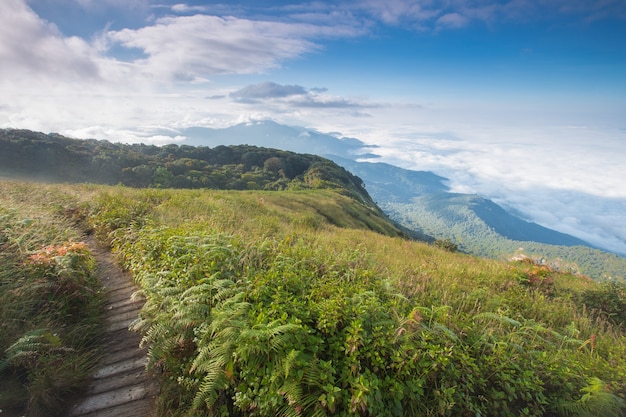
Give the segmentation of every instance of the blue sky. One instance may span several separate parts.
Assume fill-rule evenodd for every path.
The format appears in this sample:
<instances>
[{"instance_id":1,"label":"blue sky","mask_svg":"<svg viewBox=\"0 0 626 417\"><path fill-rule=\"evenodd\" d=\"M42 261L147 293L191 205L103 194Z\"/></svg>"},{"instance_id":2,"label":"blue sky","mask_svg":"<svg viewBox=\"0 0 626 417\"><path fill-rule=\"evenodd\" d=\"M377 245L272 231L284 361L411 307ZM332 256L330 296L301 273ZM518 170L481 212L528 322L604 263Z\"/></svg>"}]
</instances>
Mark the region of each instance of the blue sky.
<instances>
[{"instance_id":1,"label":"blue sky","mask_svg":"<svg viewBox=\"0 0 626 417\"><path fill-rule=\"evenodd\" d=\"M235 1L230 2L149 0L1 0L0 9L0 126L127 142L184 143L185 127L224 127L246 121L267 119L357 138L380 147L381 159L410 169L431 170L450 179L454 190L482 194L542 224L626 254L626 187L622 184L626 157L626 3L622 0L461 0Z\"/></svg>"}]
</instances>

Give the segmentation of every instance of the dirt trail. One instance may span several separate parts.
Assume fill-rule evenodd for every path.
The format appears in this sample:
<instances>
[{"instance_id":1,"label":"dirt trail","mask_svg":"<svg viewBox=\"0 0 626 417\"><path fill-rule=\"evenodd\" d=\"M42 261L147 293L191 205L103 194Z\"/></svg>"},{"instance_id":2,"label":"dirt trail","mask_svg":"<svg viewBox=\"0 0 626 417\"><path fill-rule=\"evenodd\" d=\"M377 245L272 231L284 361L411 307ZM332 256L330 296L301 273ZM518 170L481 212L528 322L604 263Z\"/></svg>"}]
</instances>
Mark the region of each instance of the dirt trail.
<instances>
[{"instance_id":1,"label":"dirt trail","mask_svg":"<svg viewBox=\"0 0 626 417\"><path fill-rule=\"evenodd\" d=\"M106 297L104 317L107 327L102 348L102 357L94 374L88 384L86 395L69 410L68 417L155 417L155 398L159 389L157 381L146 373L147 354L146 349L139 349L141 337L138 333L127 330L130 323L137 318L144 301L130 299L137 288L129 275L122 272L115 263L112 254L98 245L93 239L88 239L88 243L98 263L98 275L103 285Z\"/></svg>"}]
</instances>

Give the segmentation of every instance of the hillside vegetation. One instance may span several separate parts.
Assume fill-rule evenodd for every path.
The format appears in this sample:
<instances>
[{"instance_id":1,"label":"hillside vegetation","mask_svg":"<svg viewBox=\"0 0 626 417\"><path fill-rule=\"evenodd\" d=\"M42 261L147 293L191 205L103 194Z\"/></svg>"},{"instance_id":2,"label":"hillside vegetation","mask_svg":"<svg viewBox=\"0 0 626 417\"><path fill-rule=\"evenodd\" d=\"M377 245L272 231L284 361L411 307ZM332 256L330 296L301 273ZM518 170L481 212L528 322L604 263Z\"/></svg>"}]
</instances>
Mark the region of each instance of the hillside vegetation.
<instances>
[{"instance_id":1,"label":"hillside vegetation","mask_svg":"<svg viewBox=\"0 0 626 417\"><path fill-rule=\"evenodd\" d=\"M94 273L95 262L88 248L81 240L81 231L59 211L69 201L77 201L70 195L52 188L41 188L31 185L0 182L0 413L4 416L51 416L62 410L69 399L82 388L98 357L99 336L102 330L100 315L101 298L99 282Z\"/></svg>"},{"instance_id":2,"label":"hillside vegetation","mask_svg":"<svg viewBox=\"0 0 626 417\"><path fill-rule=\"evenodd\" d=\"M172 144L160 147L141 144L130 145L99 140L81 140L68 138L57 134L45 134L26 130L0 129L0 175L44 181L80 183L121 184L132 187L177 188L201 188L243 190L324 189L333 188L366 204L374 206L360 179L327 159L316 156L244 145L231 146L199 147Z\"/></svg>"},{"instance_id":3,"label":"hillside vegetation","mask_svg":"<svg viewBox=\"0 0 626 417\"><path fill-rule=\"evenodd\" d=\"M590 276L599 281L613 281L626 282L626 258L615 254L592 248L577 239L513 217L493 203L477 196L447 193L438 193L413 198L410 203L379 202L382 209L392 218L402 225L439 239L449 239L458 245L461 250L475 255L499 259L508 259L525 256L560 270Z\"/></svg>"},{"instance_id":4,"label":"hillside vegetation","mask_svg":"<svg viewBox=\"0 0 626 417\"><path fill-rule=\"evenodd\" d=\"M7 208L17 200L58 214L90 230L118 254L121 264L131 271L148 300L136 325L149 349L150 368L161 375L163 387L159 401L162 416L322 416L326 415L397 416L555 416L623 416L626 391L626 338L624 332L626 297L623 286L598 283L527 262L512 263L480 259L404 239L390 223L370 207L336 190L246 191L139 189L87 185L67 186L3 183L0 195L20 196L1 203Z\"/></svg>"}]
</instances>

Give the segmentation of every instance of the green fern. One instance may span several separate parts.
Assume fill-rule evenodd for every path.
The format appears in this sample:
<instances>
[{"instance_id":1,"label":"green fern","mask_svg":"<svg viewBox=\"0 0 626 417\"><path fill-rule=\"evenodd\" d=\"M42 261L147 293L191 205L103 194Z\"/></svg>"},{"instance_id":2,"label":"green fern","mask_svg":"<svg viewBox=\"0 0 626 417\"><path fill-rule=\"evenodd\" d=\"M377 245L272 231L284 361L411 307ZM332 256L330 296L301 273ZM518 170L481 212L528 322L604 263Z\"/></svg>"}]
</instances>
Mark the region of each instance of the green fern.
<instances>
[{"instance_id":1,"label":"green fern","mask_svg":"<svg viewBox=\"0 0 626 417\"><path fill-rule=\"evenodd\" d=\"M242 331L246 326L246 318L250 305L241 301L242 295L238 294L223 303L219 309L214 310L211 321L204 334L198 335L197 340L199 350L190 367L190 372L201 377L201 382L195 394L192 404L192 410L197 410L203 407L211 407L219 397L219 390L225 389L228 385L228 378L226 372L227 365L233 361L233 354L236 348Z\"/></svg>"},{"instance_id":2,"label":"green fern","mask_svg":"<svg viewBox=\"0 0 626 417\"><path fill-rule=\"evenodd\" d=\"M497 313L491 312L485 312L474 315L473 320L479 320L484 319L489 320L503 324L506 324L517 328L521 326L521 323L518 321L503 315Z\"/></svg>"},{"instance_id":3,"label":"green fern","mask_svg":"<svg viewBox=\"0 0 626 417\"><path fill-rule=\"evenodd\" d=\"M580 390L583 395L577 401L560 402L556 404L555 409L566 416L571 417L622 417L626 407L625 401L621 398L611 393L604 382L596 377L590 378L587 385Z\"/></svg>"},{"instance_id":4,"label":"green fern","mask_svg":"<svg viewBox=\"0 0 626 417\"><path fill-rule=\"evenodd\" d=\"M445 336L449 339L454 342L458 342L459 340L458 336L450 329L446 326L440 323L435 323L432 327L432 331L436 332Z\"/></svg>"},{"instance_id":5,"label":"green fern","mask_svg":"<svg viewBox=\"0 0 626 417\"><path fill-rule=\"evenodd\" d=\"M277 411L277 416L290 417L297 417L301 415L301 411L307 407L303 407L303 394L301 385L292 380L288 380L279 388L278 393L284 397L286 401Z\"/></svg>"},{"instance_id":6,"label":"green fern","mask_svg":"<svg viewBox=\"0 0 626 417\"><path fill-rule=\"evenodd\" d=\"M59 352L67 348L62 348L60 339L57 335L50 333L48 329L37 329L27 333L16 341L5 351L5 359L6 363L12 366L25 366L29 367L34 366L39 356L49 352Z\"/></svg>"},{"instance_id":7,"label":"green fern","mask_svg":"<svg viewBox=\"0 0 626 417\"><path fill-rule=\"evenodd\" d=\"M193 401L191 410L198 410L204 408L210 409L214 405L218 398L219 390L225 388L227 385L227 381L224 372L216 366L214 367L209 367L198 389Z\"/></svg>"},{"instance_id":8,"label":"green fern","mask_svg":"<svg viewBox=\"0 0 626 417\"><path fill-rule=\"evenodd\" d=\"M292 348L289 353L284 357L280 365L280 368L283 372L283 378L288 379L290 374L295 367L298 359L300 356L301 352Z\"/></svg>"}]
</instances>

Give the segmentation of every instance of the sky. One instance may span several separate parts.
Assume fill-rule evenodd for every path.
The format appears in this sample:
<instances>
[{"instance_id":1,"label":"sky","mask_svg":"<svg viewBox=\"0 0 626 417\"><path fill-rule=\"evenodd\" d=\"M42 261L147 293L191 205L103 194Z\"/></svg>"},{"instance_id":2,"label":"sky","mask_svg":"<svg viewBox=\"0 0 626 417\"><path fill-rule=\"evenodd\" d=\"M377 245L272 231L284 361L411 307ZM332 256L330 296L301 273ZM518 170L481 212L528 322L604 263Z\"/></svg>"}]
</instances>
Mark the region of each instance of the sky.
<instances>
[{"instance_id":1,"label":"sky","mask_svg":"<svg viewBox=\"0 0 626 417\"><path fill-rule=\"evenodd\" d=\"M61 133L73 137L149 143L185 143L184 129L192 127L221 128L248 121L269 120L355 138L376 146L381 161L416 170L429 170L448 178L453 191L481 194L528 219L626 255L626 3L622 0L451 0L242 1L98 0L0 0L0 127Z\"/></svg>"}]
</instances>

